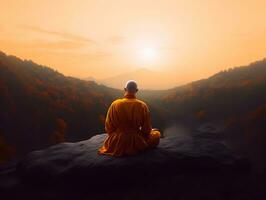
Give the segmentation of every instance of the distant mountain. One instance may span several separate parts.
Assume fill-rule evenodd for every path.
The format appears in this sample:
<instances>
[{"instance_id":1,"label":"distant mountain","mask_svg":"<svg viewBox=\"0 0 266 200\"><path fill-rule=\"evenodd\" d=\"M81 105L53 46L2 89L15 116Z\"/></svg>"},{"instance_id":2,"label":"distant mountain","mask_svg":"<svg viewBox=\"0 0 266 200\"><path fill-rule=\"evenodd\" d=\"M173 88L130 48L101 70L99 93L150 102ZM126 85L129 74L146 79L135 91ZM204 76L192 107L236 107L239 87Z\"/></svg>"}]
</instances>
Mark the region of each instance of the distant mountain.
<instances>
[{"instance_id":1,"label":"distant mountain","mask_svg":"<svg viewBox=\"0 0 266 200\"><path fill-rule=\"evenodd\" d=\"M92 81L97 82L97 81L94 77L90 76L89 77L83 78L83 80L90 81Z\"/></svg>"},{"instance_id":2,"label":"distant mountain","mask_svg":"<svg viewBox=\"0 0 266 200\"><path fill-rule=\"evenodd\" d=\"M169 77L169 74L168 74L161 72L153 71L145 68L141 68L134 71L127 72L116 76L112 76L104 79L96 79L92 77L85 78L84 80L92 80L100 84L119 89L123 89L124 86L127 80L135 80L140 83L139 84L140 89L164 89L171 88L177 85L177 80L173 78L175 77ZM167 82L163 81L167 79Z\"/></svg>"}]
</instances>

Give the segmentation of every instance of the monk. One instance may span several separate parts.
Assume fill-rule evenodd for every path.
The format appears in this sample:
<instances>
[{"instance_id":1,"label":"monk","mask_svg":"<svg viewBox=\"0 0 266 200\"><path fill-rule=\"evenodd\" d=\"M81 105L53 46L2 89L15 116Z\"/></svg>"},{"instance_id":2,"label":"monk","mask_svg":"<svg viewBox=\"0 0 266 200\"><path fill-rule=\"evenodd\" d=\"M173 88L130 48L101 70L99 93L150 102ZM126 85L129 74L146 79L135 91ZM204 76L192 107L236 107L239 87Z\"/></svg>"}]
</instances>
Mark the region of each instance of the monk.
<instances>
[{"instance_id":1,"label":"monk","mask_svg":"<svg viewBox=\"0 0 266 200\"><path fill-rule=\"evenodd\" d=\"M116 100L112 103L108 110L105 123L105 129L108 135L104 142L103 146L99 150L99 154L103 154L113 156L120 156L133 155L137 154L142 151L156 147L159 143L161 133L156 129L152 129L151 122L150 114L148 106L142 101L137 99L136 96L138 89L136 81L131 80L126 83L124 90L125 90L124 98Z\"/></svg>"}]
</instances>

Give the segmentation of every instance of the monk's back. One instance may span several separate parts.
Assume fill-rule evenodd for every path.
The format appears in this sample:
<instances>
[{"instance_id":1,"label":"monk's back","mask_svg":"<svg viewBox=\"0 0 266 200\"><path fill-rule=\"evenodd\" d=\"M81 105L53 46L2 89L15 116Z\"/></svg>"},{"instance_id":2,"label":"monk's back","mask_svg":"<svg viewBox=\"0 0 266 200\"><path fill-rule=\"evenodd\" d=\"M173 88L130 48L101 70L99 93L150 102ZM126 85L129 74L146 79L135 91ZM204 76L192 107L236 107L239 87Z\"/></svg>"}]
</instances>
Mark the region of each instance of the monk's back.
<instances>
[{"instance_id":1,"label":"monk's back","mask_svg":"<svg viewBox=\"0 0 266 200\"><path fill-rule=\"evenodd\" d=\"M112 104L114 104L114 108L116 112L116 117L115 121L117 121L117 128L125 128L125 130L136 130L140 128L143 124L144 118L144 114L145 110L147 107L145 103L137 99L132 99L125 98L117 100Z\"/></svg>"}]
</instances>

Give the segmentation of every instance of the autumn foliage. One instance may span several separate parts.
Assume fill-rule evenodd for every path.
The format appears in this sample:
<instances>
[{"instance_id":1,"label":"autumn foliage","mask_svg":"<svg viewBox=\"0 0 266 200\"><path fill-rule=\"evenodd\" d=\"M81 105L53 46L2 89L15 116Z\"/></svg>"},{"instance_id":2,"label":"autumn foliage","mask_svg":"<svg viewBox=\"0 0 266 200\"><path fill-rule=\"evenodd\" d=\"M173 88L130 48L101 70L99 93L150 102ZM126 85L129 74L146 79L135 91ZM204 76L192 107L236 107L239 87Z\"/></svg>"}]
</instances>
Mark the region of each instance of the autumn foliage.
<instances>
[{"instance_id":1,"label":"autumn foliage","mask_svg":"<svg viewBox=\"0 0 266 200\"><path fill-rule=\"evenodd\" d=\"M66 141L66 137L67 125L66 123L63 119L59 118L56 121L56 128L52 133L50 136L50 139L51 143L55 144L58 143Z\"/></svg>"},{"instance_id":2,"label":"autumn foliage","mask_svg":"<svg viewBox=\"0 0 266 200\"><path fill-rule=\"evenodd\" d=\"M95 83L91 81L84 81L74 78L65 76L50 68L36 64L31 61L26 60L22 60L13 56L8 56L0 52L0 130L3 134L0 139L1 141L1 161L12 155L10 147L12 146L17 149L17 156L23 155L31 150L43 148L52 144L65 141L75 141L90 138L92 134L101 133L104 129L104 125L102 122L102 118L106 113L108 107L115 98L122 95L121 91L109 88Z\"/></svg>"}]
</instances>

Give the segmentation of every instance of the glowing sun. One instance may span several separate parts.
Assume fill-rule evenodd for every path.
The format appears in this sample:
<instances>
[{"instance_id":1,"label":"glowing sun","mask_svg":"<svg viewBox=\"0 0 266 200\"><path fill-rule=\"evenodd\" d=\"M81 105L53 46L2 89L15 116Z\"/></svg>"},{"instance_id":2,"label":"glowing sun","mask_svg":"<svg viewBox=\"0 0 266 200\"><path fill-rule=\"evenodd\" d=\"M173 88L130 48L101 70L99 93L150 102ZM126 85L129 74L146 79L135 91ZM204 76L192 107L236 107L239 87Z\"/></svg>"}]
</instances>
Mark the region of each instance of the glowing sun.
<instances>
[{"instance_id":1,"label":"glowing sun","mask_svg":"<svg viewBox=\"0 0 266 200\"><path fill-rule=\"evenodd\" d=\"M155 48L147 47L146 47L140 50L140 56L142 59L143 60L148 62L152 62L155 61L156 57L157 57L157 53Z\"/></svg>"}]
</instances>

